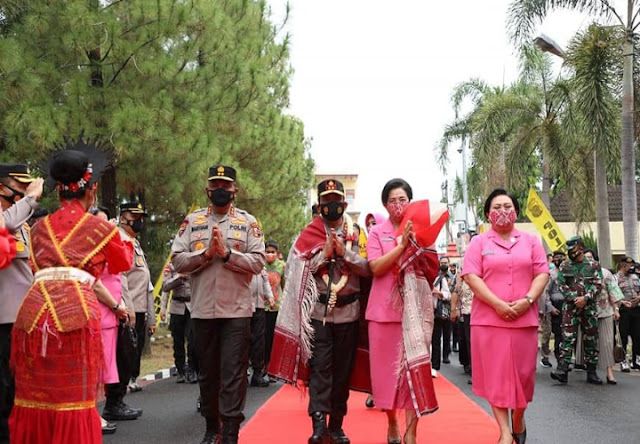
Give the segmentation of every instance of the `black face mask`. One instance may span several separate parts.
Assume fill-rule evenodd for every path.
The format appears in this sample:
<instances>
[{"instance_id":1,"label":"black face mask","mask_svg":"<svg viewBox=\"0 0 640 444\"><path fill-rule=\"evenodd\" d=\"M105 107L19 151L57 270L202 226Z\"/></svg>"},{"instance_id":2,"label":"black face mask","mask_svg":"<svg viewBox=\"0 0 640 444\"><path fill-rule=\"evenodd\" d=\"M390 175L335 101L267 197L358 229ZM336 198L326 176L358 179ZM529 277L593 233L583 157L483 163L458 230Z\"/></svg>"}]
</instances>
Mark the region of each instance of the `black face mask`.
<instances>
[{"instance_id":1,"label":"black face mask","mask_svg":"<svg viewBox=\"0 0 640 444\"><path fill-rule=\"evenodd\" d=\"M568 252L568 256L571 261L574 261L581 255L582 251L578 250L573 250Z\"/></svg>"},{"instance_id":2,"label":"black face mask","mask_svg":"<svg viewBox=\"0 0 640 444\"><path fill-rule=\"evenodd\" d=\"M213 205L219 207L223 207L229 204L232 200L233 196L233 192L226 190L222 188L217 188L213 190L208 190L208 196Z\"/></svg>"},{"instance_id":3,"label":"black face mask","mask_svg":"<svg viewBox=\"0 0 640 444\"><path fill-rule=\"evenodd\" d=\"M440 265L440 271L443 272L447 272L449 269L450 268L446 265Z\"/></svg>"},{"instance_id":4,"label":"black face mask","mask_svg":"<svg viewBox=\"0 0 640 444\"><path fill-rule=\"evenodd\" d=\"M2 185L6 188L12 192L12 194L8 196L3 195L1 196L0 197L4 198L8 203L13 204L17 202L21 199L24 198L24 193L21 192L14 189L7 185Z\"/></svg>"},{"instance_id":5,"label":"black face mask","mask_svg":"<svg viewBox=\"0 0 640 444\"><path fill-rule=\"evenodd\" d=\"M127 225L136 233L140 233L141 232L143 228L143 224L144 224L142 219L138 219L136 220L132 220L134 221L128 220L126 221Z\"/></svg>"},{"instance_id":6,"label":"black face mask","mask_svg":"<svg viewBox=\"0 0 640 444\"><path fill-rule=\"evenodd\" d=\"M564 259L560 259L558 260L554 260L553 262L558 269L562 263Z\"/></svg>"},{"instance_id":7,"label":"black face mask","mask_svg":"<svg viewBox=\"0 0 640 444\"><path fill-rule=\"evenodd\" d=\"M329 221L336 221L340 219L343 215L344 211L344 206L345 206L344 202L328 202L328 203L320 205L320 209L322 217L323 217Z\"/></svg>"}]
</instances>

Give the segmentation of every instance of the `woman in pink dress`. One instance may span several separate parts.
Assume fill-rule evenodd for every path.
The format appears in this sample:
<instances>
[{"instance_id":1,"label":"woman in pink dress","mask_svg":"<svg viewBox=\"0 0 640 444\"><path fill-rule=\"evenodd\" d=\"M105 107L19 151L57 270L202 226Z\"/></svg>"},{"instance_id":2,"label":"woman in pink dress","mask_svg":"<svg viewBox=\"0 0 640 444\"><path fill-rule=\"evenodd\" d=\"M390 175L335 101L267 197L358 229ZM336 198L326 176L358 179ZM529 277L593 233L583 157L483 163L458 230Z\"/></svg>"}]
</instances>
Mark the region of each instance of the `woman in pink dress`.
<instances>
[{"instance_id":1,"label":"woman in pink dress","mask_svg":"<svg viewBox=\"0 0 640 444\"><path fill-rule=\"evenodd\" d=\"M367 254L371 271L374 277L365 316L368 322L369 334L371 374L373 398L376 407L385 410L388 418L388 427L387 440L389 444L398 444L402 442L397 416L397 409L405 409L407 419L407 431L405 435L405 444L416 444L417 420L414 412L407 379L403 373L399 375L397 364L399 352L403 339L401 311L393 305L391 297L395 284L394 268L402 256L408 243L412 225L408 223L401 243L396 243L396 232L400 225L405 210L412 198L412 190L409 184L401 179L393 179L386 184L382 193L382 201L389 214L389 219L371 229L367 243Z\"/></svg>"},{"instance_id":2,"label":"woman in pink dress","mask_svg":"<svg viewBox=\"0 0 640 444\"><path fill-rule=\"evenodd\" d=\"M525 409L533 398L537 355L538 299L543 292L549 277L549 270L544 250L538 238L531 234L519 231L513 227L519 211L518 201L502 189L496 189L489 196L484 205L484 212L492 227L486 232L473 238L464 256L464 267L462 275L474 294L471 313L472 384L474 393L486 399L490 403L500 430L499 444L524 444L526 440ZM511 411L511 430L509 426L509 411Z\"/></svg>"}]
</instances>

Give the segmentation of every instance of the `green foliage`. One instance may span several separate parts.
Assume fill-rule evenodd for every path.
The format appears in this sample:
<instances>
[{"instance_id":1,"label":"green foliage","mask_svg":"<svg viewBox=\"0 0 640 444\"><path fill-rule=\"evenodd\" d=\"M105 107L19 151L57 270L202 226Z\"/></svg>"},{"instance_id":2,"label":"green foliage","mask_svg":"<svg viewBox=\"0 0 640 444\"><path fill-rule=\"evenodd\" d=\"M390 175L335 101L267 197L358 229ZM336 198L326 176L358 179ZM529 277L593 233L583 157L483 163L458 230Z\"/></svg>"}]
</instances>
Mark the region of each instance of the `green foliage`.
<instances>
[{"instance_id":1,"label":"green foliage","mask_svg":"<svg viewBox=\"0 0 640 444\"><path fill-rule=\"evenodd\" d=\"M585 249L590 249L597 252L598 251L597 246L597 240L592 230L587 231L589 232L584 231L581 235L583 239L585 247Z\"/></svg>"},{"instance_id":2,"label":"green foliage","mask_svg":"<svg viewBox=\"0 0 640 444\"><path fill-rule=\"evenodd\" d=\"M0 158L41 164L64 136L98 137L116 152L117 196L142 200L155 216L147 234L153 261L163 262L168 243L190 205L207 205L205 190L208 166L220 162L236 166L241 190L237 204L260 219L266 232L285 245L305 223L305 192L313 179L313 166L302 122L286 114L291 70L288 59L289 35L280 35L281 28L271 22L265 1L233 0L106 1L11 0L0 6L0 88Z\"/></svg>"}]
</instances>

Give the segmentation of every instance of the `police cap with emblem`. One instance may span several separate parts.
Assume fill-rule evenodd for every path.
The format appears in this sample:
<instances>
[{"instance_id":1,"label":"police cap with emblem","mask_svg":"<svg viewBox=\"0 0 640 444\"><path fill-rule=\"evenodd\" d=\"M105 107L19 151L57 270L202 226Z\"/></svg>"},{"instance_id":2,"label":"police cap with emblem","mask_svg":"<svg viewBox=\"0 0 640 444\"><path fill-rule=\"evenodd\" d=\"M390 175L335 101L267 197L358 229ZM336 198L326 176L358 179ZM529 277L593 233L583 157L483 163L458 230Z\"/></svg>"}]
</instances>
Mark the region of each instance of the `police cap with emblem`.
<instances>
[{"instance_id":1,"label":"police cap with emblem","mask_svg":"<svg viewBox=\"0 0 640 444\"><path fill-rule=\"evenodd\" d=\"M28 166L24 164L20 164L0 163L0 178L10 178L14 179L19 182L24 183L29 183L35 180L30 174Z\"/></svg>"},{"instance_id":2,"label":"police cap with emblem","mask_svg":"<svg viewBox=\"0 0 640 444\"><path fill-rule=\"evenodd\" d=\"M628 256L625 256L620 259L619 263L627 263L632 265L636 263L635 262L634 259Z\"/></svg>"},{"instance_id":3,"label":"police cap with emblem","mask_svg":"<svg viewBox=\"0 0 640 444\"><path fill-rule=\"evenodd\" d=\"M120 208L120 212L129 212L132 214L140 214L144 216L148 216L148 215L143 206L143 205L138 202L127 202L129 203L125 203L121 204Z\"/></svg>"},{"instance_id":4,"label":"police cap with emblem","mask_svg":"<svg viewBox=\"0 0 640 444\"><path fill-rule=\"evenodd\" d=\"M319 183L318 188L318 197L320 197L333 193L340 195L344 197L345 196L343 184L339 181L334 179L328 179Z\"/></svg>"},{"instance_id":5,"label":"police cap with emblem","mask_svg":"<svg viewBox=\"0 0 640 444\"><path fill-rule=\"evenodd\" d=\"M236 180L236 170L232 167L224 165L215 165L210 167L208 180L225 180L235 182Z\"/></svg>"},{"instance_id":6,"label":"police cap with emblem","mask_svg":"<svg viewBox=\"0 0 640 444\"><path fill-rule=\"evenodd\" d=\"M567 250L571 250L579 246L584 246L584 244L583 240L581 236L574 236L572 237L566 241L565 245Z\"/></svg>"}]
</instances>

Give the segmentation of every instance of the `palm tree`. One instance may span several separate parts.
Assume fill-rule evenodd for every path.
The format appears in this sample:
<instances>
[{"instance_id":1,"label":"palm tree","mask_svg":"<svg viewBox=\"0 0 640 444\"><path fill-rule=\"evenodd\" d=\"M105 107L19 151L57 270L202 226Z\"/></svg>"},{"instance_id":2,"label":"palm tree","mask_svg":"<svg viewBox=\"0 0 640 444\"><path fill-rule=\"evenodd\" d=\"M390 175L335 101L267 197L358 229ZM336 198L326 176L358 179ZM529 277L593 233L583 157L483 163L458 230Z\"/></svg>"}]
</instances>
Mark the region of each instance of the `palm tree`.
<instances>
[{"instance_id":1,"label":"palm tree","mask_svg":"<svg viewBox=\"0 0 640 444\"><path fill-rule=\"evenodd\" d=\"M634 84L633 77L635 41L634 37L636 29L640 24L640 7L635 7L635 0L627 0L626 21L608 0L514 0L509 9L508 16L508 26L512 41L520 46L527 44L531 39L535 24L541 21L554 9L571 9L597 16L607 24L614 23L623 35L623 49L620 56L623 60L622 93L621 154L623 221L626 254L638 258L638 225L635 168L634 127Z\"/></svg>"}]
</instances>

